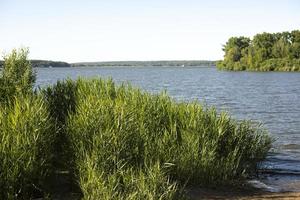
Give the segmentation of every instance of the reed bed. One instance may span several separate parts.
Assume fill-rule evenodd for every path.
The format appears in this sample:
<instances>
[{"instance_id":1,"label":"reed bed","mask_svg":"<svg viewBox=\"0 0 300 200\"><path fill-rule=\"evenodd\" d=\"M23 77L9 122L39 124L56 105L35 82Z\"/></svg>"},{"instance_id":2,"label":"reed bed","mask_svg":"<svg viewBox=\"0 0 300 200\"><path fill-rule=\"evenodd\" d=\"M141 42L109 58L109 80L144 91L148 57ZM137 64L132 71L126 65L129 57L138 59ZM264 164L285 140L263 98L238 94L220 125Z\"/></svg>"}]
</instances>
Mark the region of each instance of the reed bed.
<instances>
[{"instance_id":1,"label":"reed bed","mask_svg":"<svg viewBox=\"0 0 300 200\"><path fill-rule=\"evenodd\" d=\"M184 185L195 184L205 186L225 184L232 184L245 178L255 172L258 162L264 159L270 147L271 141L265 130L246 121L238 122L232 119L225 113L218 114L214 108L205 108L198 103L177 103L164 93L156 95L152 95L134 88L129 85L116 86L112 80L93 79L91 80L79 79L73 84L76 84L76 111L67 118L66 125L66 135L70 138L74 159L74 174L83 193L84 199L182 199Z\"/></svg>"},{"instance_id":2,"label":"reed bed","mask_svg":"<svg viewBox=\"0 0 300 200\"><path fill-rule=\"evenodd\" d=\"M51 161L53 157L53 141L55 133L52 131L53 123L49 116L49 112L41 95L35 94L33 90L33 86L35 81L35 74L27 58L28 54L28 49L13 50L10 54L4 56L4 66L0 74L0 199L30 199L36 197L45 196L47 192L47 178L52 172L54 168Z\"/></svg>"},{"instance_id":3,"label":"reed bed","mask_svg":"<svg viewBox=\"0 0 300 200\"><path fill-rule=\"evenodd\" d=\"M214 108L203 107L199 102L176 102L165 93L157 94L149 94L127 84L116 85L111 79L105 80L98 78L91 79L65 80L38 91L33 91L35 76L27 59L28 49L16 51L4 58L4 67L0 79L0 199L30 199L42 196L55 197L55 191L52 187L72 185L72 180L76 183L84 200L92 200L96 199L111 200L115 199L134 200L146 199L151 200L169 200L186 199L185 186L196 185L205 187L239 183L255 173L257 166L265 157L271 146L271 139L263 128L248 121L236 121L224 112L218 114ZM55 178L63 171L71 172L67 176ZM63 184L54 183L63 179Z\"/></svg>"},{"instance_id":4,"label":"reed bed","mask_svg":"<svg viewBox=\"0 0 300 200\"><path fill-rule=\"evenodd\" d=\"M50 161L52 156L50 152L51 152L53 137L51 130L52 125L46 108L44 103L40 97L29 97L19 96L11 100L12 106L4 105L0 106L0 189L0 199L30 199L34 197L45 196L47 185L46 180L53 168Z\"/></svg>"},{"instance_id":5,"label":"reed bed","mask_svg":"<svg viewBox=\"0 0 300 200\"><path fill-rule=\"evenodd\" d=\"M214 108L206 108L197 102L189 103L173 101L166 93L156 94L150 94L124 84L116 86L111 79L105 80L98 78L90 79L66 80L44 89L37 93L25 96L18 95L14 97L11 104L3 104L0 111L1 149L0 157L1 161L0 183L2 199L24 199L47 193L48 177L56 170L68 170L81 191L83 199L166 199L185 199L184 189L186 185L214 186L242 181L255 172L258 163L264 159L271 145L271 141L266 131L262 128L247 121L238 122L230 117L227 113L217 113Z\"/></svg>"}]
</instances>

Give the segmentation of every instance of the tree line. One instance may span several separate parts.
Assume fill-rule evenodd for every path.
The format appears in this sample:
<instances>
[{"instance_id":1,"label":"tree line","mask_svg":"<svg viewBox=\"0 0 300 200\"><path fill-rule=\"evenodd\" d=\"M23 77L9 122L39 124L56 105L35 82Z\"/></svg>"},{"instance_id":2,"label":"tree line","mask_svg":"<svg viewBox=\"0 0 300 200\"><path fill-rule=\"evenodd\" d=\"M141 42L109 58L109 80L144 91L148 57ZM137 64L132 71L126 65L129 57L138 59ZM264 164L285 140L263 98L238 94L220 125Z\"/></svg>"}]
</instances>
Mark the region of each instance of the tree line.
<instances>
[{"instance_id":1,"label":"tree line","mask_svg":"<svg viewBox=\"0 0 300 200\"><path fill-rule=\"evenodd\" d=\"M269 33L263 32L265 33L256 34L252 40L248 37L241 36L239 37L231 37L222 48L225 54L223 60L218 62L217 65L218 69L233 70L265 71L300 71L300 30L296 30L289 32Z\"/></svg>"},{"instance_id":2,"label":"tree line","mask_svg":"<svg viewBox=\"0 0 300 200\"><path fill-rule=\"evenodd\" d=\"M215 61L205 60L162 60L160 61L113 61L93 62L84 62L72 63L73 68L74 67L81 66L143 66L147 67L158 66L197 66L215 66Z\"/></svg>"},{"instance_id":3,"label":"tree line","mask_svg":"<svg viewBox=\"0 0 300 200\"><path fill-rule=\"evenodd\" d=\"M41 68L58 67L71 67L71 64L70 64L66 62L59 61L43 60L29 60L30 63L33 68L39 67ZM4 64L4 63L5 62L0 60L0 68L3 68Z\"/></svg>"}]
</instances>

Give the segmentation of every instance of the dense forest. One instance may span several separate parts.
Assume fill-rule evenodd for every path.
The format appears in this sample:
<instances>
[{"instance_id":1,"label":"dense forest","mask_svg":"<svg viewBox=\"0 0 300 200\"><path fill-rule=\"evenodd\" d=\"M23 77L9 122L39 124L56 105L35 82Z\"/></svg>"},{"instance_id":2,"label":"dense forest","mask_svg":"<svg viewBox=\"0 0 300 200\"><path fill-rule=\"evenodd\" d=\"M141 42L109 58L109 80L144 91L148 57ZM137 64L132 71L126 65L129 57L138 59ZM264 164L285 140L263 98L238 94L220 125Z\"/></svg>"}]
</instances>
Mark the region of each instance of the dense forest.
<instances>
[{"instance_id":1,"label":"dense forest","mask_svg":"<svg viewBox=\"0 0 300 200\"><path fill-rule=\"evenodd\" d=\"M216 64L219 69L232 70L266 71L300 71L300 30L295 30L290 32L272 33L263 33L255 35L252 40L250 38L241 36L242 37L231 37L224 46L223 51L225 52L224 59Z\"/></svg>"},{"instance_id":2,"label":"dense forest","mask_svg":"<svg viewBox=\"0 0 300 200\"><path fill-rule=\"evenodd\" d=\"M57 61L41 60L30 60L31 66L35 68L36 67L48 67L46 68L51 67L71 67L71 65L69 63L65 62ZM3 61L0 61L0 68L3 67L4 63Z\"/></svg>"},{"instance_id":3,"label":"dense forest","mask_svg":"<svg viewBox=\"0 0 300 200\"><path fill-rule=\"evenodd\" d=\"M168 61L117 61L97 62L84 62L74 63L71 65L75 67L80 66L184 66L215 66L215 61L201 60L179 60L181 61L175 60L170 60Z\"/></svg>"}]
</instances>

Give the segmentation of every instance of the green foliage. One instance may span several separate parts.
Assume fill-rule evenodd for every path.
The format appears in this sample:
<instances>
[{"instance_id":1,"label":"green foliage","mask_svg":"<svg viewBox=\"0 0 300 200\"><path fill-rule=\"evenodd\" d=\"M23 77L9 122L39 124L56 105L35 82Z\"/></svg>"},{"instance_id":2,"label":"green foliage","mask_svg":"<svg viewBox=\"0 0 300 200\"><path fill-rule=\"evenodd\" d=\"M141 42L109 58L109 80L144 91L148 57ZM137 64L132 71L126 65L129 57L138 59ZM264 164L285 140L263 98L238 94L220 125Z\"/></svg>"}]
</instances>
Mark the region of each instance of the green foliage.
<instances>
[{"instance_id":1,"label":"green foliage","mask_svg":"<svg viewBox=\"0 0 300 200\"><path fill-rule=\"evenodd\" d=\"M289 42L287 41L282 38L279 39L279 40L275 42L272 48L272 54L274 58L287 58L289 55L290 47L291 49Z\"/></svg>"},{"instance_id":2,"label":"green foliage","mask_svg":"<svg viewBox=\"0 0 300 200\"><path fill-rule=\"evenodd\" d=\"M300 71L300 30L296 30L291 32L273 33L263 33L255 35L251 41L249 38L241 37L234 37L230 38L226 44L223 49L225 53L224 60L217 63L217 67L220 69L231 70L239 70L262 71Z\"/></svg>"},{"instance_id":3,"label":"green foliage","mask_svg":"<svg viewBox=\"0 0 300 200\"><path fill-rule=\"evenodd\" d=\"M265 131L247 122L237 122L233 120L225 113L218 115L215 109L205 109L197 103L176 103L165 94L155 95L144 93L129 86L115 86L111 80L105 81L97 79L89 80L79 79L76 83L77 87L76 110L74 114L70 115L67 121L67 133L70 139L74 155L74 172L85 199L145 199L178 199L179 191L186 184L214 185L232 183L246 177L255 171L257 163L265 157L270 147L270 140ZM148 189L162 184L164 190ZM151 179L148 174L155 172L155 179ZM135 192L144 190L149 194Z\"/></svg>"},{"instance_id":4,"label":"green foliage","mask_svg":"<svg viewBox=\"0 0 300 200\"><path fill-rule=\"evenodd\" d=\"M51 87L48 87L41 90L41 91L48 106L49 111L52 118L56 121L57 125L61 127L65 124L65 121L69 113L70 112L74 112L75 108L75 98L76 84L73 80L68 79L64 81L57 81L57 83Z\"/></svg>"},{"instance_id":5,"label":"green foliage","mask_svg":"<svg viewBox=\"0 0 300 200\"><path fill-rule=\"evenodd\" d=\"M229 184L242 180L255 172L258 163L264 159L271 145L271 141L265 130L246 121L238 122L232 119L225 113L218 114L214 108L205 108L197 102L192 103L176 102L164 93L153 95L127 85L116 86L112 80L90 79L66 80L37 92L33 93L34 74L27 59L28 51L23 49L18 51L14 50L11 55L5 58L5 65L1 78L1 96L5 103L0 105L0 199L30 199L39 197L46 193L51 192L50 181L54 182L55 171L69 170L72 178L76 181L83 195L83 199L123 199L127 200L154 199L168 200L184 199L184 186L194 184L206 186L212 185ZM242 38L232 43L239 45L240 54L251 54L246 49L248 39ZM271 66L282 60L271 60L266 64ZM238 69L241 65L235 61L234 69ZM286 66L291 65L287 59Z\"/></svg>"},{"instance_id":6,"label":"green foliage","mask_svg":"<svg viewBox=\"0 0 300 200\"><path fill-rule=\"evenodd\" d=\"M97 199L110 200L114 199L135 200L145 199L150 200L154 200L158 199L162 200L181 199L181 200L185 199L183 195L179 194L180 190L177 184L168 179L164 171L163 167L158 164L154 164L153 166L143 169L135 170L128 168L124 168L121 166L116 167L115 171L107 175L105 170L99 170L99 168L95 162L97 162L97 158L93 158L85 157L79 168L80 177L79 182L83 195L83 200L92 200Z\"/></svg>"},{"instance_id":7,"label":"green foliage","mask_svg":"<svg viewBox=\"0 0 300 200\"><path fill-rule=\"evenodd\" d=\"M51 146L53 140L51 132L51 121L49 118L47 110L41 98L36 96L32 97L23 97L14 98L10 106L4 105L0 106L0 189L0 199L29 199L35 197L41 196L46 187L45 180L52 168L49 161L51 160Z\"/></svg>"},{"instance_id":8,"label":"green foliage","mask_svg":"<svg viewBox=\"0 0 300 200\"><path fill-rule=\"evenodd\" d=\"M0 77L0 103L9 101L12 98L17 95L25 95L33 92L32 91L36 76L32 69L31 65L27 58L29 51L23 48L18 50L14 49L9 55L4 56L4 66L1 72Z\"/></svg>"},{"instance_id":9,"label":"green foliage","mask_svg":"<svg viewBox=\"0 0 300 200\"><path fill-rule=\"evenodd\" d=\"M295 58L296 59L300 59L300 42L296 42L292 44L291 47L291 56Z\"/></svg>"},{"instance_id":10,"label":"green foliage","mask_svg":"<svg viewBox=\"0 0 300 200\"><path fill-rule=\"evenodd\" d=\"M42 95L51 119L53 123L53 139L52 143L53 147L53 155L52 164L56 172L63 171L67 171L67 172L72 170L71 165L73 159L73 155L70 143L69 137L67 137L66 132L65 123L68 116L72 114L75 110L75 101L76 83L73 81L68 79L63 81L59 81L55 84L50 87L45 88L40 91ZM74 179L72 173L67 173L63 175L54 174L49 181L51 184L52 193L55 193L55 189L57 192L57 186L56 182L60 182L61 179L68 183L66 188L72 188L73 192L79 193L78 188L72 180Z\"/></svg>"}]
</instances>

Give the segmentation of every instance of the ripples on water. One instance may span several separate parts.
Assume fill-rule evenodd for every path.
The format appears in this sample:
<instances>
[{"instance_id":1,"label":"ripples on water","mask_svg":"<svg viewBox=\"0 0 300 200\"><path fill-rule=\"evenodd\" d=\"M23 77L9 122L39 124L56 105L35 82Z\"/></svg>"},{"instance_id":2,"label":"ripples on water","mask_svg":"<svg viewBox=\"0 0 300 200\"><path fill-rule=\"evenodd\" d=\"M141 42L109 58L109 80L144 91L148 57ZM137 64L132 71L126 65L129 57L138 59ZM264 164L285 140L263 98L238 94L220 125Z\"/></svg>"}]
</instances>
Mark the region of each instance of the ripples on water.
<instances>
[{"instance_id":1,"label":"ripples on water","mask_svg":"<svg viewBox=\"0 0 300 200\"><path fill-rule=\"evenodd\" d=\"M232 114L236 119L251 119L263 123L264 127L268 129L275 140L273 153L270 153L264 165L271 169L267 176L262 177L265 182L281 189L296 190L291 185L300 180L300 73L276 72L232 72L218 71L214 68L198 67L187 67L183 68L175 67L101 67L79 67L77 68L43 68L37 69L37 85L41 87L69 77L74 79L79 76L88 77L93 77L97 76L106 77L112 77L117 83L129 81L134 85L150 92L155 93L165 90L175 99L181 101L188 101L197 100L211 106L215 106L220 110L225 110Z\"/></svg>"}]
</instances>

